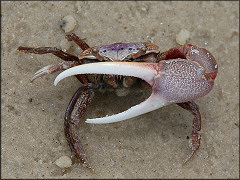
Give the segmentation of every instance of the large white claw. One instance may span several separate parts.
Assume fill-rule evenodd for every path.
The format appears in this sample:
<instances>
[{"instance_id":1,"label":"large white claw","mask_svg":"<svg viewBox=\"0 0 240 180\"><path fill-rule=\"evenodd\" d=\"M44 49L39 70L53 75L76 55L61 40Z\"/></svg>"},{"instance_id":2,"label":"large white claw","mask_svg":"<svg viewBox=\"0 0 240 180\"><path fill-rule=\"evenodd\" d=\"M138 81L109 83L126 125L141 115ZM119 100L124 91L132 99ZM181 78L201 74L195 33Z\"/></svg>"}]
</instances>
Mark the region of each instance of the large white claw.
<instances>
[{"instance_id":1,"label":"large white claw","mask_svg":"<svg viewBox=\"0 0 240 180\"><path fill-rule=\"evenodd\" d=\"M101 62L99 63L93 63L85 64L73 67L64 71L57 76L54 82L55 87L58 83L58 82L67 77L79 74L112 74L117 75L132 76L140 78L144 80L150 84L151 86L153 83L153 78L157 75L157 71L153 69L151 65L155 65L157 63L152 63L126 62ZM145 66L148 64L149 68Z\"/></svg>"},{"instance_id":2,"label":"large white claw","mask_svg":"<svg viewBox=\"0 0 240 180\"><path fill-rule=\"evenodd\" d=\"M157 63L140 63L130 62L132 63L126 62L101 62L99 63L95 63L87 64L76 66L67 70L66 70L57 76L54 82L55 86L61 80L69 76L80 74L112 74L117 75L132 76L143 79L147 82L153 87L155 83L155 77L157 77L159 73ZM104 117L103 118L89 119L86 120L87 123L111 123L120 121L132 118L146 113L157 109L168 104L166 101L161 98L157 92L153 91L150 97L146 100L138 105L134 106L127 110L118 114L113 115Z\"/></svg>"}]
</instances>

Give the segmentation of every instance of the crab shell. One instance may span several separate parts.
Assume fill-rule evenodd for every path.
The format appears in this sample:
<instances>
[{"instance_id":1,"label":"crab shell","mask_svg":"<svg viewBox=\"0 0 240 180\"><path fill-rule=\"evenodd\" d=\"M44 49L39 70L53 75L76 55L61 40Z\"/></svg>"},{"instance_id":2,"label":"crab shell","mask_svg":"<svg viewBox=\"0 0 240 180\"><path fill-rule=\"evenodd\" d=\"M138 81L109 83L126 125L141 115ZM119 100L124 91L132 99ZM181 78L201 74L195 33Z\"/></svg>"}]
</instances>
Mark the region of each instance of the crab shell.
<instances>
[{"instance_id":1,"label":"crab shell","mask_svg":"<svg viewBox=\"0 0 240 180\"><path fill-rule=\"evenodd\" d=\"M146 43L139 42L135 43L116 43L108 45L92 47L84 51L78 56L80 60L85 58L88 59L96 59L100 61L123 61L131 59L135 59L143 55L151 53L159 53L159 47L151 43Z\"/></svg>"},{"instance_id":2,"label":"crab shell","mask_svg":"<svg viewBox=\"0 0 240 180\"><path fill-rule=\"evenodd\" d=\"M147 82L152 88L152 93L150 97L143 102L123 112L113 115L100 118L86 120L87 123L109 123L116 122L132 118L157 109L164 106L174 103L181 103L197 99L209 93L213 86L217 71L217 65L215 60L211 53L205 49L190 45L184 46L182 51L186 51L186 58L181 58L162 60L157 63L141 62L106 62L92 63L76 66L65 71L58 75L54 81L54 85L64 78L79 74L110 74L126 76L131 76L139 78ZM101 55L102 49L98 48L100 55L105 58L112 59L113 61L122 56L119 56L119 52L115 50L109 52L110 55L106 57ZM115 47L121 50L121 46L127 47L130 44L126 43L127 44L114 44L107 46L103 46L104 48ZM126 53L122 59L126 59L129 55L125 49L122 50ZM88 58L92 57L92 54L84 56ZM140 45L136 43L136 48Z\"/></svg>"}]
</instances>

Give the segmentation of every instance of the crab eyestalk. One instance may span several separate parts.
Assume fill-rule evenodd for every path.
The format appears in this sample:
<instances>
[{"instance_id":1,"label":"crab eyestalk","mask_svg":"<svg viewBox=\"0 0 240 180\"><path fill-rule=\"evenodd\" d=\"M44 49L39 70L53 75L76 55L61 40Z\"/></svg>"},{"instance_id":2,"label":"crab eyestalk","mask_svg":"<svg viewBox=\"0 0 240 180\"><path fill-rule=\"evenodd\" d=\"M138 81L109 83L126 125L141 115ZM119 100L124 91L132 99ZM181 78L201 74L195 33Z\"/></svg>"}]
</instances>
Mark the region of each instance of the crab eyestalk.
<instances>
[{"instance_id":1,"label":"crab eyestalk","mask_svg":"<svg viewBox=\"0 0 240 180\"><path fill-rule=\"evenodd\" d=\"M194 100L203 96L210 92L213 86L215 77L216 77L217 67L215 59L211 56L202 54L208 52L207 50L204 51L200 48L194 52L194 47L189 45L189 47L193 47L185 55L184 59L179 58L175 59L169 59L165 61L159 61L159 63L149 63L127 62L104 62L80 65L67 70L58 75L54 82L54 86L61 80L69 76L80 74L111 74L116 75L131 76L143 79L152 86L152 93L150 97L143 102L125 111L115 115L107 116L102 118L90 119L85 120L88 123L112 123L132 118L157 109L166 105L174 103L181 103ZM198 56L193 56L193 53L197 53Z\"/></svg>"}]
</instances>

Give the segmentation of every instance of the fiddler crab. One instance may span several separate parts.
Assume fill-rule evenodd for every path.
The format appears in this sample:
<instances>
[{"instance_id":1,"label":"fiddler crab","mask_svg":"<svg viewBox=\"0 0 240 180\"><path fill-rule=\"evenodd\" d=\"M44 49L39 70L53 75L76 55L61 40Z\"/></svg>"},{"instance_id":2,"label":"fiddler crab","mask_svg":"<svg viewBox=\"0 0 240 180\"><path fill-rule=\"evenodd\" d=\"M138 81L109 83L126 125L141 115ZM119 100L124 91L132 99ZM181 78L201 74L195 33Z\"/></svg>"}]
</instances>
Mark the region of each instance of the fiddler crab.
<instances>
[{"instance_id":1,"label":"fiddler crab","mask_svg":"<svg viewBox=\"0 0 240 180\"><path fill-rule=\"evenodd\" d=\"M193 101L209 93L213 87L218 70L218 66L214 57L208 50L189 44L173 48L165 52L160 52L160 48L156 45L148 42L126 43L116 43L108 45L91 47L83 40L73 33L66 35L66 38L70 41L74 41L83 51L77 56L72 55L54 47L42 47L38 48L26 47L20 47L17 49L28 53L43 54L51 53L65 61L63 62L46 66L36 72L31 80L32 81L44 75L65 70L57 76L53 84L56 85L63 79L73 75L83 84L74 94L67 108L65 115L64 129L66 138L72 152L85 166L91 168L88 161L86 154L82 146L78 133L77 126L91 101L94 95L94 90L99 89L111 89L141 87L147 84L151 86L152 90L150 97L143 102L123 112L113 115L100 118L88 119L85 122L98 124L111 123L121 121L135 117L157 109L164 106L175 103L181 107L191 112L194 116L192 127L191 144L192 151L185 161L186 162L193 156L200 146L201 134L200 136L201 124L201 117L198 105Z\"/></svg>"}]
</instances>

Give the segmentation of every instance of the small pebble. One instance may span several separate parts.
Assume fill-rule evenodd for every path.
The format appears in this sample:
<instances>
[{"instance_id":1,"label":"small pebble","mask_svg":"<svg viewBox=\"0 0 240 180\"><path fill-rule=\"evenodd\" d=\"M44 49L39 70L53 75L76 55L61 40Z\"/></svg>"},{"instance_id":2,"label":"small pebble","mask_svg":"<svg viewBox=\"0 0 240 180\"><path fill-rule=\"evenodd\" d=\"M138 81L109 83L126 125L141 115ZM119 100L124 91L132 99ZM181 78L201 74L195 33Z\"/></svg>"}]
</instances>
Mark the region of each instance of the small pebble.
<instances>
[{"instance_id":1,"label":"small pebble","mask_svg":"<svg viewBox=\"0 0 240 180\"><path fill-rule=\"evenodd\" d=\"M61 168L68 168L72 165L72 161L71 158L70 158L67 156L63 156L61 157L55 161L55 164Z\"/></svg>"},{"instance_id":2,"label":"small pebble","mask_svg":"<svg viewBox=\"0 0 240 180\"><path fill-rule=\"evenodd\" d=\"M77 24L75 19L70 15L65 16L62 20L61 19L60 26L66 33L71 31L75 28L76 24Z\"/></svg>"},{"instance_id":3,"label":"small pebble","mask_svg":"<svg viewBox=\"0 0 240 180\"><path fill-rule=\"evenodd\" d=\"M190 32L184 29L180 29L182 30L176 35L176 42L181 45L187 44L186 43L190 36Z\"/></svg>"}]
</instances>

